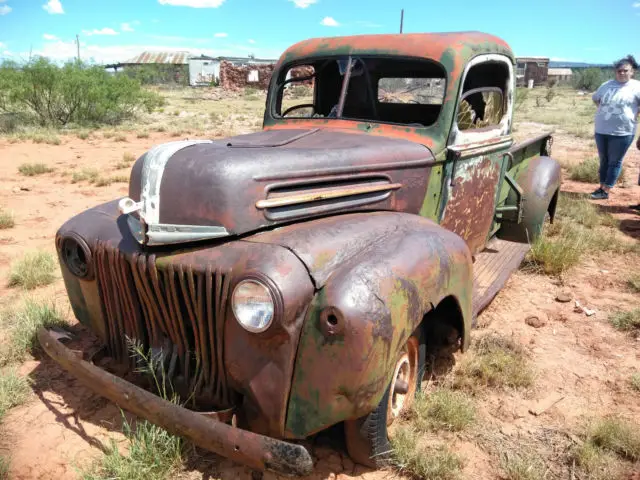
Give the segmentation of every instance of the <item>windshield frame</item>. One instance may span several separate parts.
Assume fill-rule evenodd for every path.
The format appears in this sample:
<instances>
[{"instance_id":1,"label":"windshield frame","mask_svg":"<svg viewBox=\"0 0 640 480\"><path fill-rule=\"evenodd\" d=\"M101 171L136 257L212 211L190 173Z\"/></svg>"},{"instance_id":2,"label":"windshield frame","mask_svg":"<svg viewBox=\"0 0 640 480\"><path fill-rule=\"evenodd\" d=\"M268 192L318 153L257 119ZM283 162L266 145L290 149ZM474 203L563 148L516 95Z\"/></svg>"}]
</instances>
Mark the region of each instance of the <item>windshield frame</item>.
<instances>
[{"instance_id":1,"label":"windshield frame","mask_svg":"<svg viewBox=\"0 0 640 480\"><path fill-rule=\"evenodd\" d=\"M267 101L267 113L271 121L277 123L313 121L319 121L323 123L335 120L374 124L398 126L420 130L430 129L437 126L445 109L449 84L451 80L449 72L442 63L431 58L424 57L371 54L351 54L342 54L302 57L285 63L274 73ZM410 123L403 123L374 119L347 117L343 116L347 94L351 79L351 68L347 68L340 87L340 93L337 111L335 116L297 116L285 117L277 112L278 100L285 85L293 83L292 78L279 81L280 77L297 66L318 65L326 66L329 62L346 59L350 66L359 60L370 59L386 59L419 63L432 66L442 74L444 92L437 116L434 121L426 125L418 125ZM378 82L372 83L370 73L365 61L362 61L363 73L367 78L369 89L378 88ZM382 104L377 95L373 95L373 109ZM300 81L306 79L316 79L319 71L314 71L313 75L295 80ZM417 75L413 77L395 77L383 76L380 78L429 78ZM318 91L314 87L313 96L314 105L316 104ZM279 105L282 112L282 97Z\"/></svg>"}]
</instances>

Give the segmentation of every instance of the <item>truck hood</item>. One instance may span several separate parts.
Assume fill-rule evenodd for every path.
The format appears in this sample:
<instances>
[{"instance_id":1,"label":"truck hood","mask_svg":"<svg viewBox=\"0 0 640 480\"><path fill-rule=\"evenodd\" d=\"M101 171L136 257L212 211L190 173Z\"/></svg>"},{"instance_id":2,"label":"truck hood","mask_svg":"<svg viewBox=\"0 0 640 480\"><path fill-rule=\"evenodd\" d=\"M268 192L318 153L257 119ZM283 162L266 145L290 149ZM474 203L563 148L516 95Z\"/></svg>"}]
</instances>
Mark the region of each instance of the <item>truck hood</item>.
<instances>
[{"instance_id":1,"label":"truck hood","mask_svg":"<svg viewBox=\"0 0 640 480\"><path fill-rule=\"evenodd\" d=\"M140 157L134 165L130 176L129 197L120 200L120 212L127 215L130 228L140 243L156 245L194 241L247 233L278 224L339 212L359 210L392 210L418 213L424 199L430 169L434 163L434 157L426 146L405 140L319 129L265 131L218 140L201 140L170 142L156 146Z\"/></svg>"}]
</instances>

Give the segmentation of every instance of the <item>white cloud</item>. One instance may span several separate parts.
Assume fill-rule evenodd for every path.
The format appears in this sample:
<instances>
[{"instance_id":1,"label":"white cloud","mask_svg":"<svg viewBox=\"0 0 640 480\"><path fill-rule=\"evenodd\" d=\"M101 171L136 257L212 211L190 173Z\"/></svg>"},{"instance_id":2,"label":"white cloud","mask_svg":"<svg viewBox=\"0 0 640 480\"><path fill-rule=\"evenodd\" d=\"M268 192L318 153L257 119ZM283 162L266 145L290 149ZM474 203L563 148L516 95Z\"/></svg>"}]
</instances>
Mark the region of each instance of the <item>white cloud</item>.
<instances>
[{"instance_id":1,"label":"white cloud","mask_svg":"<svg viewBox=\"0 0 640 480\"><path fill-rule=\"evenodd\" d=\"M318 0L289 0L294 3L297 8L308 8L309 6L318 2Z\"/></svg>"},{"instance_id":2,"label":"white cloud","mask_svg":"<svg viewBox=\"0 0 640 480\"><path fill-rule=\"evenodd\" d=\"M158 0L161 5L183 6L195 8L218 8L223 4L225 0Z\"/></svg>"},{"instance_id":3,"label":"white cloud","mask_svg":"<svg viewBox=\"0 0 640 480\"><path fill-rule=\"evenodd\" d=\"M49 41L59 40L57 36L50 34L46 33L44 34L43 35L43 39Z\"/></svg>"},{"instance_id":4,"label":"white cloud","mask_svg":"<svg viewBox=\"0 0 640 480\"><path fill-rule=\"evenodd\" d=\"M90 31L86 30L82 30L83 33L88 36L95 35L119 35L119 32L116 31L111 28L110 28L104 27L106 28L98 29L94 29Z\"/></svg>"},{"instance_id":5,"label":"white cloud","mask_svg":"<svg viewBox=\"0 0 640 480\"><path fill-rule=\"evenodd\" d=\"M251 39L250 40L249 38L248 43L253 44L257 43L254 41L256 40Z\"/></svg>"},{"instance_id":6,"label":"white cloud","mask_svg":"<svg viewBox=\"0 0 640 480\"><path fill-rule=\"evenodd\" d=\"M6 44L2 42L0 42L0 49L5 48L6 48Z\"/></svg>"},{"instance_id":7,"label":"white cloud","mask_svg":"<svg viewBox=\"0 0 640 480\"><path fill-rule=\"evenodd\" d=\"M635 8L640 8L640 2L636 2L631 5Z\"/></svg>"},{"instance_id":8,"label":"white cloud","mask_svg":"<svg viewBox=\"0 0 640 480\"><path fill-rule=\"evenodd\" d=\"M320 24L324 26L335 27L339 26L339 23L332 17L324 17Z\"/></svg>"},{"instance_id":9,"label":"white cloud","mask_svg":"<svg viewBox=\"0 0 640 480\"><path fill-rule=\"evenodd\" d=\"M140 44L142 45L129 44L110 46L99 46L81 42L80 57L86 61L92 60L99 64L110 64L124 61L140 54L144 51L186 51L196 56L201 54L211 56L242 56L243 50L235 46L227 48L218 48L214 50L210 48L191 48L192 42L177 42L173 41L171 46L165 46L155 43L150 45ZM77 48L75 41L58 41L56 42L45 42L40 50L34 51L32 55L44 56L60 62L76 58ZM278 58L283 51L267 48L250 49L260 58ZM21 57L28 58L30 52L22 52Z\"/></svg>"},{"instance_id":10,"label":"white cloud","mask_svg":"<svg viewBox=\"0 0 640 480\"><path fill-rule=\"evenodd\" d=\"M61 3L60 0L50 0L42 7L50 14L64 14L64 11Z\"/></svg>"},{"instance_id":11,"label":"white cloud","mask_svg":"<svg viewBox=\"0 0 640 480\"><path fill-rule=\"evenodd\" d=\"M6 15L10 13L12 10L12 8L7 5L1 5L0 8L0 16Z\"/></svg>"},{"instance_id":12,"label":"white cloud","mask_svg":"<svg viewBox=\"0 0 640 480\"><path fill-rule=\"evenodd\" d=\"M129 23L121 23L121 31L126 32L133 32L134 30L131 26L131 24Z\"/></svg>"},{"instance_id":13,"label":"white cloud","mask_svg":"<svg viewBox=\"0 0 640 480\"><path fill-rule=\"evenodd\" d=\"M228 37L228 34L223 32L219 32L214 34L214 37L219 38L224 38Z\"/></svg>"}]
</instances>

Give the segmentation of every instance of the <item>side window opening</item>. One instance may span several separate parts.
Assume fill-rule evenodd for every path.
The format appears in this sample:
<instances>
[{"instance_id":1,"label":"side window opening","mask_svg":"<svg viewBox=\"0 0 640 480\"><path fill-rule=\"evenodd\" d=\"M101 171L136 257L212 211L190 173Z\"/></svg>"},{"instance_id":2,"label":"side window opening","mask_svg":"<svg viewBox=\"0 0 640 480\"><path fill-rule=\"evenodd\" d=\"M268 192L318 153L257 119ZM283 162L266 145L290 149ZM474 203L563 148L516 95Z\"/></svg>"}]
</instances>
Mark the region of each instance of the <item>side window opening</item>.
<instances>
[{"instance_id":1,"label":"side window opening","mask_svg":"<svg viewBox=\"0 0 640 480\"><path fill-rule=\"evenodd\" d=\"M458 129L462 131L491 127L499 125L506 112L505 94L508 87L509 73L506 65L500 62L487 62L472 67L467 74L463 88L463 93L459 104L456 118Z\"/></svg>"}]
</instances>

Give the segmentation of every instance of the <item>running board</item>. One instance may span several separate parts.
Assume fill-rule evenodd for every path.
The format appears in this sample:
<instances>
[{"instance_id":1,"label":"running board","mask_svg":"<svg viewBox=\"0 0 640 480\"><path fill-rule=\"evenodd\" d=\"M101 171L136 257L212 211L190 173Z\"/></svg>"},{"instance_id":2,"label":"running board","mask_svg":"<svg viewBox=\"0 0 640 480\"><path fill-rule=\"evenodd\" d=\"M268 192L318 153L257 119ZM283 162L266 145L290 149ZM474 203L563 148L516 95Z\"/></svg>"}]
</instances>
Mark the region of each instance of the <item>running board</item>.
<instances>
[{"instance_id":1,"label":"running board","mask_svg":"<svg viewBox=\"0 0 640 480\"><path fill-rule=\"evenodd\" d=\"M484 309L504 286L510 276L520 265L530 248L530 244L513 242L494 238L487 245L483 251L476 255L473 267L474 276L473 293L473 300L472 304L474 324L478 314Z\"/></svg>"}]
</instances>

